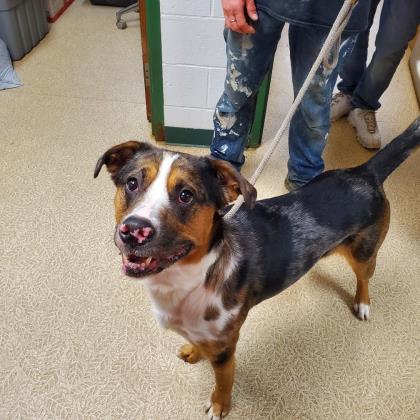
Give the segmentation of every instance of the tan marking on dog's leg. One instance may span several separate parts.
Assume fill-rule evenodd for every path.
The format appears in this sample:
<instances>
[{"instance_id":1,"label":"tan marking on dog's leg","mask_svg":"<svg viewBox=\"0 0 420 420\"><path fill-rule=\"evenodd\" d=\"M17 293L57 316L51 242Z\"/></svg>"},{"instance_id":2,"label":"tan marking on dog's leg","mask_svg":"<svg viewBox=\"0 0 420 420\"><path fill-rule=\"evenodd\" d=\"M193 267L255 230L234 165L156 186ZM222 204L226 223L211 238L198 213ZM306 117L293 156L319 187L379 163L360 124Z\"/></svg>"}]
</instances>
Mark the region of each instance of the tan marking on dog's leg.
<instances>
[{"instance_id":1,"label":"tan marking on dog's leg","mask_svg":"<svg viewBox=\"0 0 420 420\"><path fill-rule=\"evenodd\" d=\"M369 319L370 315L370 300L368 287L370 278L372 277L376 266L376 256L367 263L361 263L357 264L352 267L356 275L357 281L357 287L354 302L354 309L357 315L361 320L365 320Z\"/></svg>"},{"instance_id":2,"label":"tan marking on dog's leg","mask_svg":"<svg viewBox=\"0 0 420 420\"><path fill-rule=\"evenodd\" d=\"M234 357L237 342L239 338L239 330L246 318L249 307L243 307L236 317L230 320L223 329L223 340L219 341L205 341L197 343L202 355L210 361L215 375L215 388L207 405L206 410L208 417L212 420L219 420L227 415L231 407L231 397L234 379L235 362Z\"/></svg>"},{"instance_id":3,"label":"tan marking on dog's leg","mask_svg":"<svg viewBox=\"0 0 420 420\"><path fill-rule=\"evenodd\" d=\"M211 363L215 377L215 388L207 405L206 410L209 418L213 420L218 420L227 415L231 407L231 395L233 386L235 365L234 356L239 335L239 329L235 328L230 334L226 332L226 337L229 341L217 342L205 342L197 343L202 353ZM240 322L237 326L240 327Z\"/></svg>"},{"instance_id":4,"label":"tan marking on dog's leg","mask_svg":"<svg viewBox=\"0 0 420 420\"><path fill-rule=\"evenodd\" d=\"M187 344L182 345L179 350L177 356L181 359L191 364L195 364L203 358L201 353L199 349L195 346L187 343Z\"/></svg>"},{"instance_id":5,"label":"tan marking on dog's leg","mask_svg":"<svg viewBox=\"0 0 420 420\"><path fill-rule=\"evenodd\" d=\"M234 379L234 371L235 367L234 356L232 355L228 360L221 364L216 362L212 362L212 366L214 371L216 383L215 385L215 389L212 394L210 403L207 404L206 411L210 420L218 420L224 418L230 410L231 406L231 396Z\"/></svg>"},{"instance_id":6,"label":"tan marking on dog's leg","mask_svg":"<svg viewBox=\"0 0 420 420\"><path fill-rule=\"evenodd\" d=\"M385 197L384 213L377 224L356 235L353 242L349 245L341 245L335 250L346 258L355 273L357 281L357 287L354 302L354 309L358 317L363 320L369 319L370 313L369 280L373 276L376 266L376 262L377 254L386 236L389 226L389 220L390 216L389 203ZM369 259L362 262L358 257L358 251L363 245L365 241L372 240L372 236L376 240Z\"/></svg>"},{"instance_id":7,"label":"tan marking on dog's leg","mask_svg":"<svg viewBox=\"0 0 420 420\"><path fill-rule=\"evenodd\" d=\"M365 319L369 319L370 315L369 279L373 276L376 264L376 253L367 261L363 262L356 259L353 254L352 248L344 245L338 247L336 251L345 257L356 276L357 282L357 287L354 302L354 309L358 317L363 320Z\"/></svg>"}]
</instances>

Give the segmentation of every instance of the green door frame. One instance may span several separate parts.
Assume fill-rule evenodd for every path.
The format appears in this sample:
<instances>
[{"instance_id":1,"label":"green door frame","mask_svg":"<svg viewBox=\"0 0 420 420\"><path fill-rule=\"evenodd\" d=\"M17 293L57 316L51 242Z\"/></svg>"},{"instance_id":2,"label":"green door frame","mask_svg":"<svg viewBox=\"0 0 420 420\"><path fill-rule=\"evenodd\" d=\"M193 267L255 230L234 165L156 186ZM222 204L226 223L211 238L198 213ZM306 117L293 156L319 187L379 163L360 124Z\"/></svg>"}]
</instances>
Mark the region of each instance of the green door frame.
<instances>
[{"instance_id":1,"label":"green door frame","mask_svg":"<svg viewBox=\"0 0 420 420\"><path fill-rule=\"evenodd\" d=\"M159 141L165 140L164 131L164 108L162 62L161 29L160 0L147 0L145 1L139 1L140 13L145 15L145 19L139 21L142 26L145 22L145 28L141 28L142 37L146 34L147 39L145 44L147 45L147 63L143 63L144 68L147 69L148 78L145 82L145 86L149 87L149 91L145 94L149 96L150 106L150 120L152 127L152 135ZM143 55L143 61L145 58L143 53Z\"/></svg>"},{"instance_id":2,"label":"green door frame","mask_svg":"<svg viewBox=\"0 0 420 420\"><path fill-rule=\"evenodd\" d=\"M142 28L142 34L147 36L147 55L148 62L143 64L147 70L149 79L147 83L150 90L150 102L152 133L156 140L173 144L193 146L209 146L213 136L213 130L172 127L164 126L164 105L163 82L162 59L161 30L160 0L145 0L141 8L141 12L145 13L145 22L146 28ZM269 71L260 88L257 99L256 109L252 126L248 141L248 147L255 148L261 144L270 85L271 77L271 70Z\"/></svg>"}]
</instances>

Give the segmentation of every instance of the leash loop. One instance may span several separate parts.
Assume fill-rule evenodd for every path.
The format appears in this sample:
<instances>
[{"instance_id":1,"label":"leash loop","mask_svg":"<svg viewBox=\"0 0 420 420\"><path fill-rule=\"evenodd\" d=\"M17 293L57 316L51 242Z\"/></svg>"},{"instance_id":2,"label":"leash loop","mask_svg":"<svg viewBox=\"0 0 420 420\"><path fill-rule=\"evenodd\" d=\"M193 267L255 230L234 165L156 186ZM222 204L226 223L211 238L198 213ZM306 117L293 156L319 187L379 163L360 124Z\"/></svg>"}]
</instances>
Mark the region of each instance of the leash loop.
<instances>
[{"instance_id":1,"label":"leash loop","mask_svg":"<svg viewBox=\"0 0 420 420\"><path fill-rule=\"evenodd\" d=\"M339 39L347 24L356 5L358 0L345 0L341 9L319 53L298 93L280 127L272 141L268 149L250 180L250 184L254 185L258 179L274 152L291 120L302 100L307 90L321 63L328 69L332 69L336 66L338 59L339 45ZM224 219L228 220L234 216L244 202L242 194L240 194L231 209L224 215ZM329 62L328 57L335 46L332 63Z\"/></svg>"}]
</instances>

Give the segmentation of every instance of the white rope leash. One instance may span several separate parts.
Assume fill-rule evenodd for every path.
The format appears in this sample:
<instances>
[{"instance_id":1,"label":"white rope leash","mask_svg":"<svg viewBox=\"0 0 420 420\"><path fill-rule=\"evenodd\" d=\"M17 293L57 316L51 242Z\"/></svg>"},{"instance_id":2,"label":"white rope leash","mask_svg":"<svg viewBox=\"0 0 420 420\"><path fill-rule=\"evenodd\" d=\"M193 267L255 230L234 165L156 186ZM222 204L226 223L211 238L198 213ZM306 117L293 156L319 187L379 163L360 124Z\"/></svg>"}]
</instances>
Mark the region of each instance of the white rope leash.
<instances>
[{"instance_id":1,"label":"white rope leash","mask_svg":"<svg viewBox=\"0 0 420 420\"><path fill-rule=\"evenodd\" d=\"M308 89L311 82L321 64L322 61L328 59L328 55L341 35L350 17L357 0L345 0L324 44L320 51L318 56L311 68L306 78L280 127L271 143L269 148L251 178L250 183L254 185L270 159L281 139L285 131ZM235 215L244 201L242 195L239 195L232 208L225 214L224 218L228 220Z\"/></svg>"}]
</instances>

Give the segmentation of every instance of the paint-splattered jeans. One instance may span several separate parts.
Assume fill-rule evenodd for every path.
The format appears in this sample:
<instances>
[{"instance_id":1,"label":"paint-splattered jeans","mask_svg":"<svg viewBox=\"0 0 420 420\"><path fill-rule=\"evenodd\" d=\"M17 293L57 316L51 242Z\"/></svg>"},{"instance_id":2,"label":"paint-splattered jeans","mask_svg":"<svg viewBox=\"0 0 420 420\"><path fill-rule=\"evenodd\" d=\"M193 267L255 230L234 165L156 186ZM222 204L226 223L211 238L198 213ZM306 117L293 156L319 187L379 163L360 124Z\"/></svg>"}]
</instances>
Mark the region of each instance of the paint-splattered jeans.
<instances>
[{"instance_id":1,"label":"paint-splattered jeans","mask_svg":"<svg viewBox=\"0 0 420 420\"><path fill-rule=\"evenodd\" d=\"M368 49L369 34L379 0L373 0L369 16L369 28L365 31L360 33L354 46L352 53L347 56L339 73L342 80L337 86L340 91L352 96L352 105L359 108L377 110L380 106L380 98L389 85L407 47L408 43L415 35L417 26L420 22L420 1L404 0L384 0L380 19L380 23L375 43L376 49L367 69L366 64Z\"/></svg>"},{"instance_id":2,"label":"paint-splattered jeans","mask_svg":"<svg viewBox=\"0 0 420 420\"><path fill-rule=\"evenodd\" d=\"M227 74L223 93L216 107L214 117L214 135L211 147L211 152L213 156L229 161L240 169L244 162L244 152L254 115L257 92L262 81L272 65L276 49L285 23L259 10L259 20L255 26L256 34L244 35L231 31L225 31L227 59ZM325 69L321 66L291 122L289 133L289 148L288 179L297 186L304 184L322 172L324 168L322 156L330 126L329 113L332 93L337 77L337 70ZM289 30L290 53L294 94L296 95L304 81L328 34L328 30L290 25ZM354 41L354 36L347 39Z\"/></svg>"}]
</instances>

